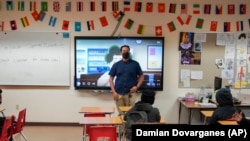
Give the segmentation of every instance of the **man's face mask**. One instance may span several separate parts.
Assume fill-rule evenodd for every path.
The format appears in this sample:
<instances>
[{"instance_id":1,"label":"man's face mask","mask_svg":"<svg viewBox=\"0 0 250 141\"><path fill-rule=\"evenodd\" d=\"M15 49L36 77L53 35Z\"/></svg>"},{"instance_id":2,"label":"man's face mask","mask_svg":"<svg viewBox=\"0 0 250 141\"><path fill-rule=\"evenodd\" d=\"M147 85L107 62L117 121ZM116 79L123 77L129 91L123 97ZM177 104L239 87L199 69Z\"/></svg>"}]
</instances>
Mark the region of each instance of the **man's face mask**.
<instances>
[{"instance_id":1,"label":"man's face mask","mask_svg":"<svg viewBox=\"0 0 250 141\"><path fill-rule=\"evenodd\" d=\"M122 55L124 59L128 59L130 54L129 52L124 52Z\"/></svg>"}]
</instances>

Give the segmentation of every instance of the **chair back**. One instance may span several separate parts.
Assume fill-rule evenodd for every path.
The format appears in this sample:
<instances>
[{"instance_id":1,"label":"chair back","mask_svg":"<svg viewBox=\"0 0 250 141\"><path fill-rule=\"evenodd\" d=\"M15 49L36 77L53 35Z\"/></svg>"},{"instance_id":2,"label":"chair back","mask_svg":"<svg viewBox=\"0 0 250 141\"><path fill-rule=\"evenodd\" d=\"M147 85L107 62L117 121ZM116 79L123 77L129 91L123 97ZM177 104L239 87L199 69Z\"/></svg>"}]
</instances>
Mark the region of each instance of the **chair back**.
<instances>
[{"instance_id":1,"label":"chair back","mask_svg":"<svg viewBox=\"0 0 250 141\"><path fill-rule=\"evenodd\" d=\"M12 118L6 118L4 121L4 122L1 133L0 140L1 141L8 141L12 138L13 132L13 126L14 116L10 117Z\"/></svg>"},{"instance_id":2,"label":"chair back","mask_svg":"<svg viewBox=\"0 0 250 141\"><path fill-rule=\"evenodd\" d=\"M117 139L116 126L92 126L90 127L89 136L89 141L96 141L101 140L105 141L103 140L108 141L117 141Z\"/></svg>"},{"instance_id":3,"label":"chair back","mask_svg":"<svg viewBox=\"0 0 250 141\"><path fill-rule=\"evenodd\" d=\"M20 109L16 123L14 127L13 133L16 134L16 133L20 133L23 129L24 125L25 127L26 119L26 108L25 108L21 110Z\"/></svg>"},{"instance_id":4,"label":"chair back","mask_svg":"<svg viewBox=\"0 0 250 141\"><path fill-rule=\"evenodd\" d=\"M86 113L85 112L84 117L104 117L107 115L104 113ZM86 128L86 134L89 134L89 129L91 125L87 125ZM84 130L83 133L84 135Z\"/></svg>"}]
</instances>

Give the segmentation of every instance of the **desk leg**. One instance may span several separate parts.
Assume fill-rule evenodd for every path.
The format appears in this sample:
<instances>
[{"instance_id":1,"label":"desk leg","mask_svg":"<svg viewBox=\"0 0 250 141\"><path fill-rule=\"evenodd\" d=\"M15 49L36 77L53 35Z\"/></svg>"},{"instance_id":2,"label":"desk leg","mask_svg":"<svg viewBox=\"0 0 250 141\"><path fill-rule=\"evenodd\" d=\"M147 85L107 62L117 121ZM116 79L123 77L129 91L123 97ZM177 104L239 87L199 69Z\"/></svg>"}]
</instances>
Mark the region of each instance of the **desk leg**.
<instances>
[{"instance_id":1,"label":"desk leg","mask_svg":"<svg viewBox=\"0 0 250 141\"><path fill-rule=\"evenodd\" d=\"M86 141L86 128L87 130L86 126L88 125L84 124L84 130L83 141Z\"/></svg>"},{"instance_id":2,"label":"desk leg","mask_svg":"<svg viewBox=\"0 0 250 141\"><path fill-rule=\"evenodd\" d=\"M181 106L182 106L180 101L179 108L179 112L178 123L180 124L181 111Z\"/></svg>"},{"instance_id":3,"label":"desk leg","mask_svg":"<svg viewBox=\"0 0 250 141\"><path fill-rule=\"evenodd\" d=\"M4 118L5 116L5 115L3 111L1 113Z\"/></svg>"},{"instance_id":4,"label":"desk leg","mask_svg":"<svg viewBox=\"0 0 250 141\"><path fill-rule=\"evenodd\" d=\"M189 109L189 113L188 117L189 115L188 119L188 123L190 126L191 122L191 113L192 109L190 107Z\"/></svg>"}]
</instances>

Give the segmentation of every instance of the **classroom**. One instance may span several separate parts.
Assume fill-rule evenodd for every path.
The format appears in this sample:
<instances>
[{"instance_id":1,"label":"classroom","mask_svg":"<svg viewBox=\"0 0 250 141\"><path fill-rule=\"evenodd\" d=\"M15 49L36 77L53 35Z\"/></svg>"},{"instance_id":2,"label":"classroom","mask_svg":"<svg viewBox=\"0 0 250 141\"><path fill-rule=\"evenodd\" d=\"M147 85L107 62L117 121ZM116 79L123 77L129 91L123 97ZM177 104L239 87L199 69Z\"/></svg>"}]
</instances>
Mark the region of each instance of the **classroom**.
<instances>
[{"instance_id":1,"label":"classroom","mask_svg":"<svg viewBox=\"0 0 250 141\"><path fill-rule=\"evenodd\" d=\"M110 90L94 89L76 89L77 84L76 77L81 77L79 72L87 71L77 66L76 61L81 61L87 58L76 58L79 52L75 50L76 42L75 37L83 38L88 37L94 38L99 37L107 38L114 37L118 38L129 37L143 38L148 37L164 37L162 65L163 69L162 75L162 90L157 90L154 106L158 108L163 119L170 124L188 123L193 124L203 124L199 112L192 112L191 120L187 118L191 115L185 107L180 111L181 104L179 100L190 94L198 97L201 87L214 98L214 76L223 77L222 87L230 84L232 94L236 97L238 92L249 94L250 84L249 58L250 50L250 3L245 0L229 0L223 1L213 0L209 1L193 0L156 0L146 1L126 0L116 1L102 0L90 1L77 0L65 1L35 0L29 1L23 0L17 1L8 0L1 1L0 12L0 66L0 87L3 91L1 107L5 108L5 115L13 114L17 115L20 109L27 107L26 122L34 124L79 124L79 120L83 115L78 113L82 106L116 107ZM188 46L180 46L185 33L190 34L194 59L193 64L186 64L181 62L183 51L190 50ZM235 50L226 50L226 45L230 49L236 49L236 42L241 33L245 34L248 40L246 44L244 67L239 67L238 57L242 52ZM134 57L146 68L154 75L158 75L158 67L150 66L148 60L141 57L147 52L141 52L134 48ZM224 69L219 63L221 58L226 65L230 61L234 62L233 71ZM238 76L244 70L244 85L238 82ZM121 12L120 18L114 15L114 11ZM227 59L233 52L233 59ZM225 43L227 39L235 43ZM140 92L135 99L140 100ZM246 111L250 117L250 112L246 107ZM114 115L119 115L116 109Z\"/></svg>"}]
</instances>

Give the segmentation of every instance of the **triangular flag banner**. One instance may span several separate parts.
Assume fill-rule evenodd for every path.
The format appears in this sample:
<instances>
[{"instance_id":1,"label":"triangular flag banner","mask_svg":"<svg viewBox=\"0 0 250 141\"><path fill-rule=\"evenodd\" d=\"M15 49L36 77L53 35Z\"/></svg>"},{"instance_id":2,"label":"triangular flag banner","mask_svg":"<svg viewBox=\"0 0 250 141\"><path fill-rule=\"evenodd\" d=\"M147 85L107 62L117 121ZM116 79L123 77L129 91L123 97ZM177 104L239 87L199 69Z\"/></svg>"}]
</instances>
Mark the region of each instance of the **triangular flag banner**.
<instances>
[{"instance_id":1,"label":"triangular flag banner","mask_svg":"<svg viewBox=\"0 0 250 141\"><path fill-rule=\"evenodd\" d=\"M204 7L204 14L210 14L211 12L211 4L205 4Z\"/></svg>"},{"instance_id":2,"label":"triangular flag banner","mask_svg":"<svg viewBox=\"0 0 250 141\"><path fill-rule=\"evenodd\" d=\"M1 32L2 31L4 31L4 21L2 21L0 25Z\"/></svg>"},{"instance_id":3,"label":"triangular flag banner","mask_svg":"<svg viewBox=\"0 0 250 141\"><path fill-rule=\"evenodd\" d=\"M37 21L38 21L39 17L39 15L37 11L36 10L31 13L31 14L34 20Z\"/></svg>"},{"instance_id":4,"label":"triangular flag banner","mask_svg":"<svg viewBox=\"0 0 250 141\"><path fill-rule=\"evenodd\" d=\"M201 29L203 27L204 19L199 18L197 19L196 28L200 28Z\"/></svg>"},{"instance_id":5,"label":"triangular flag banner","mask_svg":"<svg viewBox=\"0 0 250 141\"><path fill-rule=\"evenodd\" d=\"M128 29L131 29L134 23L135 22L131 19L128 19L125 24L124 27Z\"/></svg>"},{"instance_id":6,"label":"triangular flag banner","mask_svg":"<svg viewBox=\"0 0 250 141\"><path fill-rule=\"evenodd\" d=\"M59 1L54 1L53 4L53 11L56 12L60 12L60 5Z\"/></svg>"},{"instance_id":7,"label":"triangular flag banner","mask_svg":"<svg viewBox=\"0 0 250 141\"><path fill-rule=\"evenodd\" d=\"M236 31L243 31L243 21L236 21Z\"/></svg>"},{"instance_id":8,"label":"triangular flag banner","mask_svg":"<svg viewBox=\"0 0 250 141\"><path fill-rule=\"evenodd\" d=\"M193 4L193 14L200 14L200 4Z\"/></svg>"},{"instance_id":9,"label":"triangular flag banner","mask_svg":"<svg viewBox=\"0 0 250 141\"><path fill-rule=\"evenodd\" d=\"M117 1L112 1L112 11L119 11L119 2Z\"/></svg>"},{"instance_id":10,"label":"triangular flag banner","mask_svg":"<svg viewBox=\"0 0 250 141\"><path fill-rule=\"evenodd\" d=\"M66 1L65 8L66 13L67 12L71 12L71 1Z\"/></svg>"},{"instance_id":11,"label":"triangular flag banner","mask_svg":"<svg viewBox=\"0 0 250 141\"><path fill-rule=\"evenodd\" d=\"M101 3L101 7L102 11L107 11L107 2L106 1L102 1Z\"/></svg>"},{"instance_id":12,"label":"triangular flag banner","mask_svg":"<svg viewBox=\"0 0 250 141\"><path fill-rule=\"evenodd\" d=\"M106 16L102 16L104 17L100 17L99 19L102 26L103 27L107 26L108 24L108 20L107 22Z\"/></svg>"},{"instance_id":13,"label":"triangular flag banner","mask_svg":"<svg viewBox=\"0 0 250 141\"><path fill-rule=\"evenodd\" d=\"M36 1L30 1L29 8L30 11L36 11L37 10L36 7Z\"/></svg>"},{"instance_id":14,"label":"triangular flag banner","mask_svg":"<svg viewBox=\"0 0 250 141\"><path fill-rule=\"evenodd\" d=\"M135 4L134 11L137 12L141 12L142 6L142 2L135 2Z\"/></svg>"},{"instance_id":15,"label":"triangular flag banner","mask_svg":"<svg viewBox=\"0 0 250 141\"><path fill-rule=\"evenodd\" d=\"M230 32L231 27L229 26L231 26L230 23L231 22L224 22L224 32Z\"/></svg>"},{"instance_id":16,"label":"triangular flag banner","mask_svg":"<svg viewBox=\"0 0 250 141\"><path fill-rule=\"evenodd\" d=\"M165 11L165 3L158 3L158 12L160 13L164 13Z\"/></svg>"},{"instance_id":17,"label":"triangular flag banner","mask_svg":"<svg viewBox=\"0 0 250 141\"><path fill-rule=\"evenodd\" d=\"M162 26L155 26L155 35L158 36L162 36Z\"/></svg>"},{"instance_id":18,"label":"triangular flag banner","mask_svg":"<svg viewBox=\"0 0 250 141\"><path fill-rule=\"evenodd\" d=\"M169 9L169 13L175 13L176 11L176 4L170 3Z\"/></svg>"},{"instance_id":19,"label":"triangular flag banner","mask_svg":"<svg viewBox=\"0 0 250 141\"><path fill-rule=\"evenodd\" d=\"M181 14L187 14L187 10L188 12L187 8L187 4L181 4Z\"/></svg>"},{"instance_id":20,"label":"triangular flag banner","mask_svg":"<svg viewBox=\"0 0 250 141\"><path fill-rule=\"evenodd\" d=\"M68 30L70 22L67 20L63 20L62 26L62 30Z\"/></svg>"},{"instance_id":21,"label":"triangular flag banner","mask_svg":"<svg viewBox=\"0 0 250 141\"><path fill-rule=\"evenodd\" d=\"M81 30L81 22L75 22L75 32L80 32Z\"/></svg>"},{"instance_id":22,"label":"triangular flag banner","mask_svg":"<svg viewBox=\"0 0 250 141\"><path fill-rule=\"evenodd\" d=\"M229 4L228 7L228 14L231 15L235 13L235 5L233 4Z\"/></svg>"},{"instance_id":23,"label":"triangular flag banner","mask_svg":"<svg viewBox=\"0 0 250 141\"><path fill-rule=\"evenodd\" d=\"M48 24L49 26L53 26L54 27L56 23L57 19L56 17L51 16Z\"/></svg>"},{"instance_id":24,"label":"triangular flag banner","mask_svg":"<svg viewBox=\"0 0 250 141\"><path fill-rule=\"evenodd\" d=\"M47 1L42 1L41 4L41 11L48 11L48 5Z\"/></svg>"},{"instance_id":25,"label":"triangular flag banner","mask_svg":"<svg viewBox=\"0 0 250 141\"><path fill-rule=\"evenodd\" d=\"M78 1L77 4L77 11L83 11L83 2L82 1Z\"/></svg>"},{"instance_id":26,"label":"triangular flag banner","mask_svg":"<svg viewBox=\"0 0 250 141\"><path fill-rule=\"evenodd\" d=\"M217 23L219 22L215 21L211 21L210 30L211 31L217 31Z\"/></svg>"},{"instance_id":27,"label":"triangular flag banner","mask_svg":"<svg viewBox=\"0 0 250 141\"><path fill-rule=\"evenodd\" d=\"M95 28L94 25L94 21L92 19L91 21L87 21L87 27L89 31L92 30L96 29Z\"/></svg>"},{"instance_id":28,"label":"triangular flag banner","mask_svg":"<svg viewBox=\"0 0 250 141\"><path fill-rule=\"evenodd\" d=\"M21 21L24 28L25 27L29 26L29 22L26 16L22 18L21 17Z\"/></svg>"},{"instance_id":29,"label":"triangular flag banner","mask_svg":"<svg viewBox=\"0 0 250 141\"><path fill-rule=\"evenodd\" d=\"M10 24L11 30L17 30L17 25L15 20L11 20L13 21L10 21Z\"/></svg>"},{"instance_id":30,"label":"triangular flag banner","mask_svg":"<svg viewBox=\"0 0 250 141\"><path fill-rule=\"evenodd\" d=\"M172 32L176 30L176 28L174 22L172 21L173 22L169 22L167 25L169 29L170 32Z\"/></svg>"},{"instance_id":31,"label":"triangular flag banner","mask_svg":"<svg viewBox=\"0 0 250 141\"><path fill-rule=\"evenodd\" d=\"M215 11L217 15L221 15L222 13L222 11L223 5L216 5L216 11Z\"/></svg>"},{"instance_id":32,"label":"triangular flag banner","mask_svg":"<svg viewBox=\"0 0 250 141\"><path fill-rule=\"evenodd\" d=\"M188 16L186 20L185 24L189 25L190 22L192 17L193 16L189 15Z\"/></svg>"},{"instance_id":33,"label":"triangular flag banner","mask_svg":"<svg viewBox=\"0 0 250 141\"><path fill-rule=\"evenodd\" d=\"M25 9L25 2L23 1L18 1L18 11L24 11Z\"/></svg>"},{"instance_id":34,"label":"triangular flag banner","mask_svg":"<svg viewBox=\"0 0 250 141\"><path fill-rule=\"evenodd\" d=\"M178 16L177 19L182 26L184 23L184 22L181 17L182 16Z\"/></svg>"},{"instance_id":35,"label":"triangular flag banner","mask_svg":"<svg viewBox=\"0 0 250 141\"><path fill-rule=\"evenodd\" d=\"M239 9L240 7L240 12L238 12L242 15L245 15L246 13L246 4L240 4Z\"/></svg>"},{"instance_id":36,"label":"triangular flag banner","mask_svg":"<svg viewBox=\"0 0 250 141\"><path fill-rule=\"evenodd\" d=\"M130 0L124 0L123 5L124 3L124 9L123 9L125 12L128 11L126 12L130 11Z\"/></svg>"},{"instance_id":37,"label":"triangular flag banner","mask_svg":"<svg viewBox=\"0 0 250 141\"><path fill-rule=\"evenodd\" d=\"M153 3L151 2L147 2L146 5L146 12L153 12Z\"/></svg>"},{"instance_id":38,"label":"triangular flag banner","mask_svg":"<svg viewBox=\"0 0 250 141\"><path fill-rule=\"evenodd\" d=\"M141 24L139 24L137 29L137 33L140 34L144 34L145 28L145 26Z\"/></svg>"}]
</instances>

